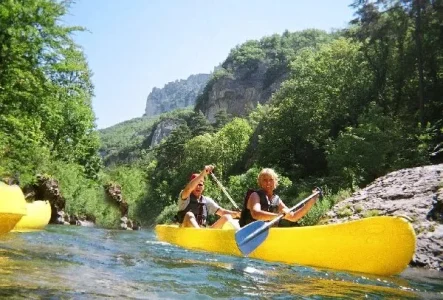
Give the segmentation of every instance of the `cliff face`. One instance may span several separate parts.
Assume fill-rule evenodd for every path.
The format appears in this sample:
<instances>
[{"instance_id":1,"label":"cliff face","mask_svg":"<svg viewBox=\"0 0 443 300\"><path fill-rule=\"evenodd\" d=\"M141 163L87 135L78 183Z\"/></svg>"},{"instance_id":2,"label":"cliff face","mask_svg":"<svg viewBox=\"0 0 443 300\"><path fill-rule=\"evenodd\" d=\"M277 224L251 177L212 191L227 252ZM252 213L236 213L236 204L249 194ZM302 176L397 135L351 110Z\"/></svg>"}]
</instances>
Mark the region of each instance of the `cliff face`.
<instances>
[{"instance_id":1,"label":"cliff face","mask_svg":"<svg viewBox=\"0 0 443 300\"><path fill-rule=\"evenodd\" d=\"M157 125L152 134L152 138L150 143L150 147L153 147L159 144L163 139L167 138L172 131L176 128L182 124L186 124L187 123L183 120L179 119L166 119L157 124Z\"/></svg>"},{"instance_id":2,"label":"cliff face","mask_svg":"<svg viewBox=\"0 0 443 300\"><path fill-rule=\"evenodd\" d=\"M196 98L202 91L209 79L210 75L208 74L199 74L190 76L185 80L178 80L168 83L162 88L158 88L154 87L151 93L148 95L146 105L144 116L149 117L161 114L179 108L184 108L190 106L194 106Z\"/></svg>"},{"instance_id":3,"label":"cliff face","mask_svg":"<svg viewBox=\"0 0 443 300\"><path fill-rule=\"evenodd\" d=\"M281 84L287 77L287 72L273 77L270 81L269 69L269 64L264 61L257 63L254 69L246 68L236 68L232 74L221 76L206 86L207 92L202 101L196 104L195 111L201 110L211 123L215 123L215 115L221 110L226 110L227 113L233 116L246 116L250 111L256 107L258 103L263 104L269 101L273 93L279 88Z\"/></svg>"}]
</instances>

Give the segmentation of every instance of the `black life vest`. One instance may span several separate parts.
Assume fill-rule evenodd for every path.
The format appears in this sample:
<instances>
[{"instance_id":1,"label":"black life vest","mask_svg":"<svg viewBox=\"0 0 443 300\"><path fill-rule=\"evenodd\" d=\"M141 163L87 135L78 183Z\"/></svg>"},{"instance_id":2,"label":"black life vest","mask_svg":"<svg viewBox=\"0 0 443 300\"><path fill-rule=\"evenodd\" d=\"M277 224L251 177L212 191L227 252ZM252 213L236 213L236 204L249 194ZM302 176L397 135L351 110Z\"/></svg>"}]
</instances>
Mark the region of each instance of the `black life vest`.
<instances>
[{"instance_id":1,"label":"black life vest","mask_svg":"<svg viewBox=\"0 0 443 300\"><path fill-rule=\"evenodd\" d=\"M276 203L271 203L269 202L265 192L262 190L257 190L249 189L246 195L244 200L243 207L240 218L239 223L240 226L243 227L248 224L254 221L256 221L252 216L251 211L247 208L247 204L250 196L253 192L255 192L259 195L261 208L264 211L275 213L278 213L279 206L279 201L274 202ZM275 195L273 195L277 197L279 196Z\"/></svg>"},{"instance_id":2,"label":"black life vest","mask_svg":"<svg viewBox=\"0 0 443 300\"><path fill-rule=\"evenodd\" d=\"M182 223L187 212L191 211L194 215L196 218L198 224L202 226L206 226L206 221L208 214L207 204L206 197L202 196L200 197L200 201L196 198L194 194L190 193L190 199L189 203L184 210L180 211L178 211L177 215L177 219L180 224Z\"/></svg>"}]
</instances>

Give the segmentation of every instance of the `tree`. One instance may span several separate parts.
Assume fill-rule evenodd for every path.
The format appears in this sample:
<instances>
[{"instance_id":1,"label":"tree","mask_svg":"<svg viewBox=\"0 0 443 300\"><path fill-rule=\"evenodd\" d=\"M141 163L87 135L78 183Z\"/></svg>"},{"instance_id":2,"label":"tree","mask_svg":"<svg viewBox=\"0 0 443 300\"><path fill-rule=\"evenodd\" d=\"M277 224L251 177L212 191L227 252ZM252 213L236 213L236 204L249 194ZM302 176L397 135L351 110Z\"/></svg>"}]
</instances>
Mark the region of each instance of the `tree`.
<instances>
[{"instance_id":1,"label":"tree","mask_svg":"<svg viewBox=\"0 0 443 300\"><path fill-rule=\"evenodd\" d=\"M226 109L220 109L215 115L214 117L215 119L214 129L217 130L221 129L224 125L228 123L231 117L230 116L227 112Z\"/></svg>"},{"instance_id":2,"label":"tree","mask_svg":"<svg viewBox=\"0 0 443 300\"><path fill-rule=\"evenodd\" d=\"M371 79L368 73L366 64L359 50L360 45L346 39L342 38L325 45L321 46L319 51L307 50L301 52L291 65L291 78L284 83L272 100L272 106L262 122L258 151L258 162L262 165L279 166L291 177L302 177L324 174L326 167L325 155L323 148L325 142L328 137L335 137L344 127L357 123L358 116L364 109L371 97L367 89Z\"/></svg>"},{"instance_id":3,"label":"tree","mask_svg":"<svg viewBox=\"0 0 443 300\"><path fill-rule=\"evenodd\" d=\"M242 158L247 147L253 131L248 122L245 119L235 118L223 127L220 131L215 134L213 146L214 162L217 166L217 169L221 172L227 172Z\"/></svg>"},{"instance_id":4,"label":"tree","mask_svg":"<svg viewBox=\"0 0 443 300\"><path fill-rule=\"evenodd\" d=\"M29 1L1 1L0 6L0 76L0 105L2 112L0 120L0 131L4 132L14 151L3 152L2 160L9 161L11 170L18 169L30 176L32 172L44 168L38 157L46 157L50 150L52 158L79 163L88 168L90 176L94 176L100 167L98 153L98 138L95 132L94 116L91 105L93 87L90 80L91 74L81 49L71 40L71 34L84 28L63 26L59 21L69 8L70 1L38 0Z\"/></svg>"},{"instance_id":5,"label":"tree","mask_svg":"<svg viewBox=\"0 0 443 300\"><path fill-rule=\"evenodd\" d=\"M189 128L191 129L192 133L193 136L202 135L206 133L209 133L213 131L213 127L212 126L204 115L201 111L198 111L191 116L189 123Z\"/></svg>"}]
</instances>

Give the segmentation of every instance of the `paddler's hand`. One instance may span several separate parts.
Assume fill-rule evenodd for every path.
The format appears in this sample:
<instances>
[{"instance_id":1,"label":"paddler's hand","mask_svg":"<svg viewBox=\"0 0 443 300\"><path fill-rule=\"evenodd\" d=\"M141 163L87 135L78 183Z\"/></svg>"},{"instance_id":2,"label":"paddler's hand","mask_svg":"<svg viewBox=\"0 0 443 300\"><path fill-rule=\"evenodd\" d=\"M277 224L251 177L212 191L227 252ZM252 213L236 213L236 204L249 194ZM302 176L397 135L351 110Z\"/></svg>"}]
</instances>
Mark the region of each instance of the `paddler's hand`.
<instances>
[{"instance_id":1,"label":"paddler's hand","mask_svg":"<svg viewBox=\"0 0 443 300\"><path fill-rule=\"evenodd\" d=\"M311 192L315 193L316 192L320 193L314 198L317 199L319 198L321 200L323 197L323 190L319 187L317 187Z\"/></svg>"},{"instance_id":2,"label":"paddler's hand","mask_svg":"<svg viewBox=\"0 0 443 300\"><path fill-rule=\"evenodd\" d=\"M211 174L213 170L216 167L213 165L206 165L203 170L202 173L204 172L205 175L207 175Z\"/></svg>"},{"instance_id":3,"label":"paddler's hand","mask_svg":"<svg viewBox=\"0 0 443 300\"><path fill-rule=\"evenodd\" d=\"M235 212L230 215L235 219L239 219L241 215L241 212L239 211L233 211Z\"/></svg>"},{"instance_id":4,"label":"paddler's hand","mask_svg":"<svg viewBox=\"0 0 443 300\"><path fill-rule=\"evenodd\" d=\"M284 219L291 221L294 216L294 212L289 212L289 209L287 209L287 212L284 212L285 214L283 218Z\"/></svg>"}]
</instances>

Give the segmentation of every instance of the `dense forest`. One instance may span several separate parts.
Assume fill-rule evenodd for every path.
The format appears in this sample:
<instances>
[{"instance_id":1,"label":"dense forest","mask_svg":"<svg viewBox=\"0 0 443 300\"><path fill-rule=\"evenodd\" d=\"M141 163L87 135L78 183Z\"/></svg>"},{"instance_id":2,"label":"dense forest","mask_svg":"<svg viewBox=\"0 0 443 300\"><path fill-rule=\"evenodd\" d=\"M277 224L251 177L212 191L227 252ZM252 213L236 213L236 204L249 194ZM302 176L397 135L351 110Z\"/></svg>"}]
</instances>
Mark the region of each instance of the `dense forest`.
<instances>
[{"instance_id":1,"label":"dense forest","mask_svg":"<svg viewBox=\"0 0 443 300\"><path fill-rule=\"evenodd\" d=\"M170 221L176 209L176 198L191 174L209 163L215 164L217 177L223 182L234 199L240 204L247 188L256 186L257 173L261 167L274 167L282 177L278 192L291 205L309 193L313 186L323 186L328 196L303 219L302 224L315 224L334 203L354 190L393 170L443 162L443 0L356 0L349 4L355 9L355 17L346 28L330 33L314 30L277 34L245 42L231 50L223 64L215 71L197 101L194 109L177 110L154 118L140 117L100 131L96 130L91 103L94 89L91 79L91 71L80 46L73 43L72 34L86 28L65 26L59 21L69 10L69 2L51 0L0 1L0 176L17 178L22 187L33 183L38 173L57 179L66 200L68 213L93 215L100 226L117 227L119 216L117 209L105 200L102 187L112 182L121 185L123 196L129 206L129 216L145 225ZM253 75L259 63L268 65L265 81L270 83L285 73L285 80L267 103L251 108L247 115L233 117L221 109L214 123L210 123L200 110L215 82L239 69L244 77ZM180 125L160 144L151 146L152 130L165 119L178 120ZM208 180L206 192L227 208L231 205L214 183Z\"/></svg>"}]
</instances>

